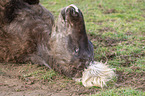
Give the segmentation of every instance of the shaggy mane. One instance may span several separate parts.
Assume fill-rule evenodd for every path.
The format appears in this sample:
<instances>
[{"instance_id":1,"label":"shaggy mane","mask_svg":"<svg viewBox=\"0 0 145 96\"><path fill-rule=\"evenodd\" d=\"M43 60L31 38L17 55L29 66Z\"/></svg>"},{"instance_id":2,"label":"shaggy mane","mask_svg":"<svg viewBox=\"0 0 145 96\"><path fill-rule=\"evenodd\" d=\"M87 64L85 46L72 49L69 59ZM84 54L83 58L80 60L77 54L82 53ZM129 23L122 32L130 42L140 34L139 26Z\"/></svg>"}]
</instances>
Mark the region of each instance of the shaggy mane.
<instances>
[{"instance_id":1,"label":"shaggy mane","mask_svg":"<svg viewBox=\"0 0 145 96\"><path fill-rule=\"evenodd\" d=\"M24 8L28 8L29 7L28 4L33 5L34 4L38 4L39 2L39 0L11 0L5 5L4 18L4 22L10 23L10 22L14 20L14 19L17 15L17 11Z\"/></svg>"},{"instance_id":2,"label":"shaggy mane","mask_svg":"<svg viewBox=\"0 0 145 96\"><path fill-rule=\"evenodd\" d=\"M14 20L14 18L18 15L16 13L18 9L21 9L26 7L26 5L23 1L19 0L12 0L5 5L4 17L4 21L8 23L9 23Z\"/></svg>"}]
</instances>

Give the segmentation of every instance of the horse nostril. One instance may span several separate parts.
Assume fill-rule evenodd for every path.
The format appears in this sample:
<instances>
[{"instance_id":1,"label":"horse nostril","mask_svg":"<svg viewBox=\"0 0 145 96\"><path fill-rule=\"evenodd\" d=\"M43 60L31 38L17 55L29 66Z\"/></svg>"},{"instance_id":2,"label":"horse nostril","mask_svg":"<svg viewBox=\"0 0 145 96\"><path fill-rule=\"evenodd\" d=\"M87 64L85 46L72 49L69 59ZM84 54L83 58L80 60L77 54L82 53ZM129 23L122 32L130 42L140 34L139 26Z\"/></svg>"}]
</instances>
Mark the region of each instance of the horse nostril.
<instances>
[{"instance_id":1,"label":"horse nostril","mask_svg":"<svg viewBox=\"0 0 145 96\"><path fill-rule=\"evenodd\" d=\"M72 15L73 16L77 17L78 15L77 11L76 13L75 10L73 10Z\"/></svg>"},{"instance_id":2,"label":"horse nostril","mask_svg":"<svg viewBox=\"0 0 145 96\"><path fill-rule=\"evenodd\" d=\"M71 15L77 17L78 15L78 14L73 7L71 10Z\"/></svg>"}]
</instances>

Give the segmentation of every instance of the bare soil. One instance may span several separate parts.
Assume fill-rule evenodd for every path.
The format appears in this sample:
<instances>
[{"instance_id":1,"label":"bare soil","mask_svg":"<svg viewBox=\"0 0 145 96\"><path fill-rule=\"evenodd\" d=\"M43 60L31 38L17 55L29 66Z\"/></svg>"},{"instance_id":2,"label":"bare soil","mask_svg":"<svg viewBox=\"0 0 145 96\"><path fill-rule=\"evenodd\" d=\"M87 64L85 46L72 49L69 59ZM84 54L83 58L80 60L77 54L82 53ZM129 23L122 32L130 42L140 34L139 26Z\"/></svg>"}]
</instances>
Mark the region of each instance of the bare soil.
<instances>
[{"instance_id":1,"label":"bare soil","mask_svg":"<svg viewBox=\"0 0 145 96\"><path fill-rule=\"evenodd\" d=\"M51 80L44 80L37 78L40 77L30 76L26 77L25 75L26 75L38 70L49 70L42 66L33 65L29 64L20 64L22 65L14 64L7 64L1 63L0 66L0 96L84 96L94 94L103 89L99 88L94 88L96 87L90 88L86 88L72 80L64 76L57 75L51 78ZM112 86L121 87L133 87L137 89L144 90L145 92L145 73L133 73L129 74L122 72L117 72L118 76L118 78L117 83Z\"/></svg>"},{"instance_id":2,"label":"bare soil","mask_svg":"<svg viewBox=\"0 0 145 96\"><path fill-rule=\"evenodd\" d=\"M122 87L120 86L125 87L134 87L132 88L136 89L140 90L145 91L145 72L139 73L134 72L130 73L127 73L120 71L117 72L118 77L117 84L116 82L116 87ZM139 68L137 67L132 67L133 70L137 70Z\"/></svg>"},{"instance_id":3,"label":"bare soil","mask_svg":"<svg viewBox=\"0 0 145 96\"><path fill-rule=\"evenodd\" d=\"M0 96L37 96L74 96L84 96L87 94L92 94L97 92L97 91L101 90L100 88L96 89L97 88L86 88L84 87L80 84L78 84L74 81L64 76L57 75L49 80L44 80L37 78L42 76L40 76L36 77L32 76L25 77L25 75L29 74L35 71L40 70L44 68L45 71L45 67L35 65L25 64L20 65L14 64L0 64ZM46 71L48 70L47 68Z\"/></svg>"}]
</instances>

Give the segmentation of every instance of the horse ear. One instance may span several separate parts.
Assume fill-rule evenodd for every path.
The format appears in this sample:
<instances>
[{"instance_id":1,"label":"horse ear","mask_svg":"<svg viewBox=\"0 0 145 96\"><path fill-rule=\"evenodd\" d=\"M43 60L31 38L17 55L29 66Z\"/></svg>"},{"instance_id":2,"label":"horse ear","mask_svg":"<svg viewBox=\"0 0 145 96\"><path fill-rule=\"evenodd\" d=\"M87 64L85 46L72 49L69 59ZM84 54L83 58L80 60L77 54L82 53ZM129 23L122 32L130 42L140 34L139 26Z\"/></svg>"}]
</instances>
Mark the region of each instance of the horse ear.
<instances>
[{"instance_id":1,"label":"horse ear","mask_svg":"<svg viewBox=\"0 0 145 96\"><path fill-rule=\"evenodd\" d=\"M39 0L24 0L22 1L26 2L31 5L35 4L39 4Z\"/></svg>"}]
</instances>

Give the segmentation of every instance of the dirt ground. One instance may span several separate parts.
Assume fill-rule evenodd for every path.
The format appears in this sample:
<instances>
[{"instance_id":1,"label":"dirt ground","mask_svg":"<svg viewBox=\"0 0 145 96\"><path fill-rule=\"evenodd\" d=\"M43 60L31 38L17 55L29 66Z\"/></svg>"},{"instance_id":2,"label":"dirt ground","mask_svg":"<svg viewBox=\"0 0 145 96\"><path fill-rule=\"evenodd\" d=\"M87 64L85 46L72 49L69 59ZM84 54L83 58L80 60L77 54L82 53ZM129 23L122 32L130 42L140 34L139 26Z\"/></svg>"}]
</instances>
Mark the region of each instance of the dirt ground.
<instances>
[{"instance_id":1,"label":"dirt ground","mask_svg":"<svg viewBox=\"0 0 145 96\"><path fill-rule=\"evenodd\" d=\"M45 70L45 67L38 67L37 65L23 64L19 65L15 64L4 64L0 63L0 96L84 96L94 94L103 89L99 88L86 88L70 79L63 76L57 75L50 80L45 80L39 79L33 76L31 76L25 77L25 75L30 73L34 71L40 70L40 68ZM139 73L141 74L133 73L129 74L122 72L117 72L118 76L118 80L117 81L113 86L118 87L130 87L130 86L136 89L144 90L145 92L145 73Z\"/></svg>"}]
</instances>

